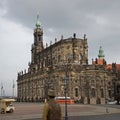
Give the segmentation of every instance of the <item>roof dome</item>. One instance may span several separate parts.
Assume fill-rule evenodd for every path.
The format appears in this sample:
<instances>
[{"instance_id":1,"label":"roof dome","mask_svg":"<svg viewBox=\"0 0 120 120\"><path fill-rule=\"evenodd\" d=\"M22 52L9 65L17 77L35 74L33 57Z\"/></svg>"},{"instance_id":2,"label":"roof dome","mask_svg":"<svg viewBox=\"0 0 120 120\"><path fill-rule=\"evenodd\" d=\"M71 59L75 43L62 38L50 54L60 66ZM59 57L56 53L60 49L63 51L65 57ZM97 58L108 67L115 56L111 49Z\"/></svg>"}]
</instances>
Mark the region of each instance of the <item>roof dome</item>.
<instances>
[{"instance_id":1,"label":"roof dome","mask_svg":"<svg viewBox=\"0 0 120 120\"><path fill-rule=\"evenodd\" d=\"M101 60L102 59L105 57L104 52L101 46L100 47L98 56Z\"/></svg>"}]
</instances>

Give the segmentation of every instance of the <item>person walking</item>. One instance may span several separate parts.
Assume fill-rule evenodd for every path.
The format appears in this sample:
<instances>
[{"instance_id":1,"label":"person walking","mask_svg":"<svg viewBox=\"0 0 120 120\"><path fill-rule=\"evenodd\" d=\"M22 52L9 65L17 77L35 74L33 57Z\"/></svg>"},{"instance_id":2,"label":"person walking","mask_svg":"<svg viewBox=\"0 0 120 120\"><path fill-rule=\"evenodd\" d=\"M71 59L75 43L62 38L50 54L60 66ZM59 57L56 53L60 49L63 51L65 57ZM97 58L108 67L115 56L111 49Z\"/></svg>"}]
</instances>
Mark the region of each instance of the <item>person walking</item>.
<instances>
[{"instance_id":1,"label":"person walking","mask_svg":"<svg viewBox=\"0 0 120 120\"><path fill-rule=\"evenodd\" d=\"M43 113L42 120L62 120L62 113L60 104L56 102L54 98L55 98L55 91L53 90L49 90L48 93L48 101L46 101L43 109Z\"/></svg>"}]
</instances>

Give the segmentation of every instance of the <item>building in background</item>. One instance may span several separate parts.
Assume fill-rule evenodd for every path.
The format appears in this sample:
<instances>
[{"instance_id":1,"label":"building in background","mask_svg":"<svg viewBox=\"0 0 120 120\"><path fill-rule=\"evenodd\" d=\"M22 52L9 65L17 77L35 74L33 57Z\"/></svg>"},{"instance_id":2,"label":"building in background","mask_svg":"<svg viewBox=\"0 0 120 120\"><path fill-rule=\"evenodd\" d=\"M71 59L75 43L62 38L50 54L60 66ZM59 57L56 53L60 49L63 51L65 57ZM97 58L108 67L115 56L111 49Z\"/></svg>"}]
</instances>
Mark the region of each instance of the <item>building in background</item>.
<instances>
[{"instance_id":1,"label":"building in background","mask_svg":"<svg viewBox=\"0 0 120 120\"><path fill-rule=\"evenodd\" d=\"M76 102L80 102L86 104L105 104L107 99L112 98L110 99L115 99L115 94L120 94L120 89L119 78L117 73L116 65L107 65L107 64L104 58L104 53L101 46L100 48L98 58L94 60L92 60L92 64L88 64L88 44L86 35L81 39L82 38L77 38L75 32L72 37L65 39L62 35L60 40L55 39L55 43L50 42L50 43L49 47L46 43L46 47L44 49L43 40L43 31L41 27L39 16L37 18L36 27L34 31L34 43L32 44L31 53L31 61L29 64L27 72L26 70L25 70L18 73L17 81L18 97L18 101L34 102L37 101L44 101L45 98L47 98L48 89L54 89L56 94L56 96L65 96L65 88L66 86L67 96L73 98ZM114 93L117 91L119 93ZM113 68L115 69L113 72ZM118 88L115 87L117 86Z\"/></svg>"}]
</instances>

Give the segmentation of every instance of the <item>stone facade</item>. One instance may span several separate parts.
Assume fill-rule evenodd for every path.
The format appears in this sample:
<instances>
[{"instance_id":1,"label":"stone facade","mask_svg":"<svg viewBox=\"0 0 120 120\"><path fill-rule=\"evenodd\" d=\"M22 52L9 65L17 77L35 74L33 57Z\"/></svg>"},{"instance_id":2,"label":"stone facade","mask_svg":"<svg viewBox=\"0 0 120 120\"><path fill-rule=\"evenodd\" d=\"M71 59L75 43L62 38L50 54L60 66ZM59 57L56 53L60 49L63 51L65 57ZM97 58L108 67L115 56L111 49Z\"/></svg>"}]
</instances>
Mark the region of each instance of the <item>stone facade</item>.
<instances>
[{"instance_id":1,"label":"stone facade","mask_svg":"<svg viewBox=\"0 0 120 120\"><path fill-rule=\"evenodd\" d=\"M18 91L18 101L44 101L44 99L48 97L47 96L48 89L54 89L56 94L56 96L65 96L65 87L67 92L67 96L73 98L76 102L80 102L86 104L105 104L106 102L106 98L113 98L114 90L113 84L112 83L115 78L115 74L111 74L111 72L106 69L106 64L98 65L100 64L88 64L88 44L87 40L86 35L81 39L76 37L76 35L74 32L73 37L66 39L64 39L62 35L61 38L58 42L56 38L54 44L51 43L49 47L46 44L46 48L43 47L43 31L40 26L39 19L37 19L35 31L34 29L34 43L32 44L31 55L31 62L30 62L28 67L28 71L22 71L18 73L17 81Z\"/></svg>"}]
</instances>

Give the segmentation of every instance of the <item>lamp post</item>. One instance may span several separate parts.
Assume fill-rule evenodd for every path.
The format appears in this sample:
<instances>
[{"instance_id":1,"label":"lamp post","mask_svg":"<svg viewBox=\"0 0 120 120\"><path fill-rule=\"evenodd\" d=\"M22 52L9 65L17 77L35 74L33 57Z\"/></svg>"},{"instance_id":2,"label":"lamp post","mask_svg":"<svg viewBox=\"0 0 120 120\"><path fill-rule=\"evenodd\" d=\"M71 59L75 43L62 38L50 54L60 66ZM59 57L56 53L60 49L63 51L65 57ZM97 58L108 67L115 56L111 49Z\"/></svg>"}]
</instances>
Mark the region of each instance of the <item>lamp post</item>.
<instances>
[{"instance_id":1,"label":"lamp post","mask_svg":"<svg viewBox=\"0 0 120 120\"><path fill-rule=\"evenodd\" d=\"M67 61L65 65L66 67L64 80L65 84L65 120L68 120L68 116L67 105L67 85L69 84L68 80L69 82L69 72L71 67L70 63L71 61L72 55L68 54L67 55L66 57Z\"/></svg>"},{"instance_id":2,"label":"lamp post","mask_svg":"<svg viewBox=\"0 0 120 120\"><path fill-rule=\"evenodd\" d=\"M67 105L67 86L69 78L65 76L64 78L65 82L65 120L68 120L68 116Z\"/></svg>"}]
</instances>

